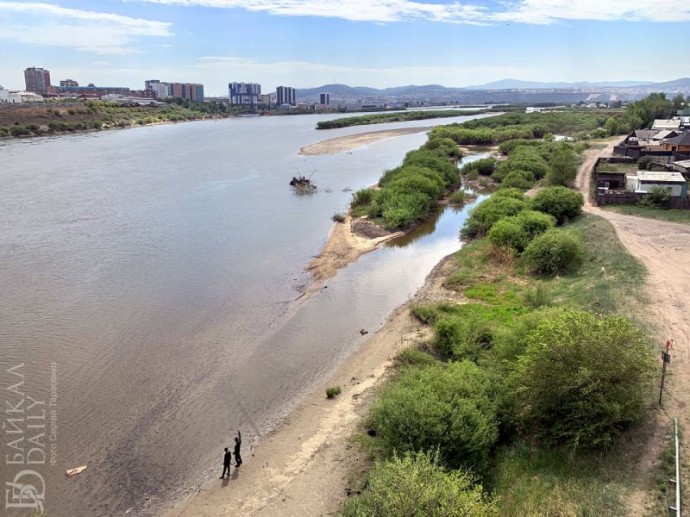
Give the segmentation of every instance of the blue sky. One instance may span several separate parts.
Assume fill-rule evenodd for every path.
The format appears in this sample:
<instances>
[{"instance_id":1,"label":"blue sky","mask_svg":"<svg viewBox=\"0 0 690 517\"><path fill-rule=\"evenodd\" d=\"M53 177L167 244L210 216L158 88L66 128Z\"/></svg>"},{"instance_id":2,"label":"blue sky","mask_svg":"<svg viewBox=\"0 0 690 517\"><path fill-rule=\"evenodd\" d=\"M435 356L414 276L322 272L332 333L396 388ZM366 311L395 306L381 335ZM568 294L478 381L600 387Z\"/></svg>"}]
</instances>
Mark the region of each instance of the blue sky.
<instances>
[{"instance_id":1,"label":"blue sky","mask_svg":"<svg viewBox=\"0 0 690 517\"><path fill-rule=\"evenodd\" d=\"M87 85L143 87L145 79L204 83L207 95L227 95L228 81L259 82L267 93L279 85L313 87L332 82L383 88L411 84L475 85L506 78L540 81L668 80L690 76L688 32L690 28L690 0L524 0L451 2L434 0L67 0L39 2L0 0L0 84L8 88L23 88L23 69L31 65L50 69L53 84L69 77Z\"/></svg>"}]
</instances>

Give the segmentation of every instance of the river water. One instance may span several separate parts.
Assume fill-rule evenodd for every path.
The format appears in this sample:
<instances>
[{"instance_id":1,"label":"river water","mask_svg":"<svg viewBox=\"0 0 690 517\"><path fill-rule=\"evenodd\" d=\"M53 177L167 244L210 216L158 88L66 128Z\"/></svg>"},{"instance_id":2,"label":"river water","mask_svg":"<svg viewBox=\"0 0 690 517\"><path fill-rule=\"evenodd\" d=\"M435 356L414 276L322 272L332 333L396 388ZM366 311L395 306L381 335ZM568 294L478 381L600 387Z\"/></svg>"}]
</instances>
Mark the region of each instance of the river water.
<instances>
[{"instance_id":1,"label":"river water","mask_svg":"<svg viewBox=\"0 0 690 517\"><path fill-rule=\"evenodd\" d=\"M394 308L413 296L434 264L460 246L457 235L467 210L447 210L413 236L367 255L338 274L321 293L307 301L295 301L310 280L303 268L325 243L334 213L346 209L353 190L375 183L383 171L399 164L405 153L426 141L424 132L393 138L343 154L307 157L296 154L301 147L328 138L376 130L443 124L474 117L316 131L315 123L333 116L287 116L228 119L64 136L0 142L0 387L3 407L3 483L34 487L34 496L9 494L16 507L44 496L44 510L52 516L155 514L161 503L179 497L214 475L221 449L230 443L234 428L242 428L246 445L269 432L308 390L319 384L362 343L361 328L377 331ZM287 183L296 174L310 175L319 188L314 195L296 196ZM64 469L86 465L84 473L67 479Z\"/></svg>"}]
</instances>

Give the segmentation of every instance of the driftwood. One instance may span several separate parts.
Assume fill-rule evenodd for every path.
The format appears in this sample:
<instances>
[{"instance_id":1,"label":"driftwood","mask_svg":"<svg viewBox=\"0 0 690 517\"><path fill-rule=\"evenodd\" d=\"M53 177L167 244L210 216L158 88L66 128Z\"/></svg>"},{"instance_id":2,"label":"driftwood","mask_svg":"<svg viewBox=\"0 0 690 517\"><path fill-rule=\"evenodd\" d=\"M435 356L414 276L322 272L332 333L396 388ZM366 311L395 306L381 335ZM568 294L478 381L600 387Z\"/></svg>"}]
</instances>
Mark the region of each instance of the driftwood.
<instances>
[{"instance_id":1,"label":"driftwood","mask_svg":"<svg viewBox=\"0 0 690 517\"><path fill-rule=\"evenodd\" d=\"M303 176L299 176L295 177L293 177L289 184L296 189L297 194L303 194L312 193L316 191L316 186L312 183L310 179Z\"/></svg>"}]
</instances>

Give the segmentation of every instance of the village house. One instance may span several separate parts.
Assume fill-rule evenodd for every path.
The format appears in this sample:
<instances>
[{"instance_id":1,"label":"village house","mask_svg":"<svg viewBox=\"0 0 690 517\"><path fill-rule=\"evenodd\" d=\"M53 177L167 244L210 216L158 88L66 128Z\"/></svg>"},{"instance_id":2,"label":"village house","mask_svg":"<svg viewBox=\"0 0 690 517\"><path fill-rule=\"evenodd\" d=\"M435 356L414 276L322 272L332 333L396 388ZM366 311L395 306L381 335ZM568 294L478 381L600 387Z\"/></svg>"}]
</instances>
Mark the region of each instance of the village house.
<instances>
[{"instance_id":1,"label":"village house","mask_svg":"<svg viewBox=\"0 0 690 517\"><path fill-rule=\"evenodd\" d=\"M681 119L678 117L671 119L655 119L651 129L659 131L664 130L672 130L679 131L681 124Z\"/></svg>"},{"instance_id":2,"label":"village house","mask_svg":"<svg viewBox=\"0 0 690 517\"><path fill-rule=\"evenodd\" d=\"M672 138L667 138L660 142L660 147L665 151L669 151L675 153L686 154L686 155L690 154L690 132L686 132L678 135Z\"/></svg>"},{"instance_id":3,"label":"village house","mask_svg":"<svg viewBox=\"0 0 690 517\"><path fill-rule=\"evenodd\" d=\"M672 164L674 171L681 173L686 180L690 181L690 160L685 160L681 161L677 161Z\"/></svg>"},{"instance_id":4,"label":"village house","mask_svg":"<svg viewBox=\"0 0 690 517\"><path fill-rule=\"evenodd\" d=\"M651 192L654 187L661 187L669 190L672 197L679 197L686 198L688 194L688 184L685 178L679 172L661 171L637 171L637 173L626 175L626 189L637 194L647 194Z\"/></svg>"}]
</instances>

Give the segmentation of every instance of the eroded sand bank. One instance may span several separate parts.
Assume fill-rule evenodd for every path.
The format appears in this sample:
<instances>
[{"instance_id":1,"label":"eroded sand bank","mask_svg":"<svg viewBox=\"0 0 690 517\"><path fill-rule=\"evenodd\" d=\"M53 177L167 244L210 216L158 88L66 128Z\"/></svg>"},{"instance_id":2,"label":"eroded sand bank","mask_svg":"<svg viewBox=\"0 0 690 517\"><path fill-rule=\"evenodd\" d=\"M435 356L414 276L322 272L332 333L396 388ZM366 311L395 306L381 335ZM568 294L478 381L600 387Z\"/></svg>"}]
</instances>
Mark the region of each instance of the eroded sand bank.
<instances>
[{"instance_id":1,"label":"eroded sand bank","mask_svg":"<svg viewBox=\"0 0 690 517\"><path fill-rule=\"evenodd\" d=\"M310 156L326 154L331 154L348 151L364 145L371 144L387 138L417 133L430 130L430 127L416 127L412 128L402 128L398 129L377 131L339 137L326 140L301 148L298 154Z\"/></svg>"}]
</instances>

